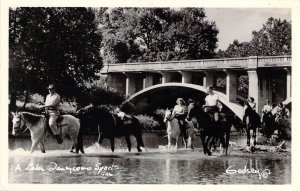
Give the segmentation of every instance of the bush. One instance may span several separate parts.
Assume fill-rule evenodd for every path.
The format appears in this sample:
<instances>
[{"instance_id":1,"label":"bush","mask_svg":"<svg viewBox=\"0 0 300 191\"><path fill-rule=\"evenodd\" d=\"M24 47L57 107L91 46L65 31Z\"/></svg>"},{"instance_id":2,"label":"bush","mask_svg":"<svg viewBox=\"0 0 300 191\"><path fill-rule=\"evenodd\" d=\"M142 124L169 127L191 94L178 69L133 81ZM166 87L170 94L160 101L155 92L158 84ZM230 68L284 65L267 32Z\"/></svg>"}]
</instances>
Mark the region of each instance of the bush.
<instances>
[{"instance_id":1,"label":"bush","mask_svg":"<svg viewBox=\"0 0 300 191\"><path fill-rule=\"evenodd\" d=\"M159 122L155 120L154 119L154 118L149 116L143 115L140 115L136 116L142 126L143 129L146 130L157 130L161 129L161 126Z\"/></svg>"}]
</instances>

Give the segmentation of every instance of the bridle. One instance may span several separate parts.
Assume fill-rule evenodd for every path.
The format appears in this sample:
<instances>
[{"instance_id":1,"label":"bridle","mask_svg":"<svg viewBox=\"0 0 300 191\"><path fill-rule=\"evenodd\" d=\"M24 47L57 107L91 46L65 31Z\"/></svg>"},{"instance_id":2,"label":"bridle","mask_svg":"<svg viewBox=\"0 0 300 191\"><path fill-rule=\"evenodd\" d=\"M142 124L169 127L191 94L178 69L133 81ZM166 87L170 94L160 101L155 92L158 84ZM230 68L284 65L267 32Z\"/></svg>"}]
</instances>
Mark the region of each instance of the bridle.
<instances>
[{"instance_id":1,"label":"bridle","mask_svg":"<svg viewBox=\"0 0 300 191\"><path fill-rule=\"evenodd\" d=\"M170 116L169 117L165 117L166 121L170 121L174 119L175 117L176 116L171 114L173 113L170 111Z\"/></svg>"},{"instance_id":2,"label":"bridle","mask_svg":"<svg viewBox=\"0 0 300 191\"><path fill-rule=\"evenodd\" d=\"M23 119L21 114L19 114L18 118L20 119L19 126L14 128L14 130L20 130L25 126L26 126L25 130L19 135L21 135L25 133L25 132L28 128L25 124L25 120ZM21 124L23 121L23 125L21 128Z\"/></svg>"}]
</instances>

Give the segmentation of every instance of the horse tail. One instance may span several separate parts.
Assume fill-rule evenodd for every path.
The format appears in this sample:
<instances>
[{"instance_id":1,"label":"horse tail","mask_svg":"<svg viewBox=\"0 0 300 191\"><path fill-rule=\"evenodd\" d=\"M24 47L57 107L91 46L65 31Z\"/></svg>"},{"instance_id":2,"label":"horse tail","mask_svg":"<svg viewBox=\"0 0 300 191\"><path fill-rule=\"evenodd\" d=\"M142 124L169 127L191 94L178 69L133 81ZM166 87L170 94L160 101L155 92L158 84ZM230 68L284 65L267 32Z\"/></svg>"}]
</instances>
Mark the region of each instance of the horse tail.
<instances>
[{"instance_id":1,"label":"horse tail","mask_svg":"<svg viewBox=\"0 0 300 191\"><path fill-rule=\"evenodd\" d=\"M79 149L84 155L83 142L83 129L81 125L81 124L80 122L79 133L78 131L77 142L77 146L76 150L78 153Z\"/></svg>"}]
</instances>

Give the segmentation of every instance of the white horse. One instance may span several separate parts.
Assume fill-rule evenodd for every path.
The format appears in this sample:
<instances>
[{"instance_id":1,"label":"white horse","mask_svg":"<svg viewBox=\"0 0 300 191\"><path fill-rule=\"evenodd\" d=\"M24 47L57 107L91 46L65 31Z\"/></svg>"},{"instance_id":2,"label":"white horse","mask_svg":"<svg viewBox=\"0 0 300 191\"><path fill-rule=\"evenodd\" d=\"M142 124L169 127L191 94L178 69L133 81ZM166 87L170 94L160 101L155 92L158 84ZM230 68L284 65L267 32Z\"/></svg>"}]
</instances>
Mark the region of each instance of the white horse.
<instances>
[{"instance_id":1,"label":"white horse","mask_svg":"<svg viewBox=\"0 0 300 191\"><path fill-rule=\"evenodd\" d=\"M38 144L42 153L45 153L45 149L44 144L46 136L47 130L47 121L45 115L37 115L32 113L26 112L18 112L16 113L12 112L13 118L12 123L13 121L13 126L12 135L17 136L21 135L28 128L31 135L32 145L29 153L33 153ZM63 115L63 119L61 122L61 132L62 136L69 135L73 143L72 147L70 151L71 153L75 147L77 154L79 150L84 153L83 149L83 145L82 134L80 130L80 123L78 119L71 115Z\"/></svg>"},{"instance_id":2,"label":"white horse","mask_svg":"<svg viewBox=\"0 0 300 191\"><path fill-rule=\"evenodd\" d=\"M172 116L172 111L167 109L165 112L164 122L167 123L168 144L168 150L170 150L172 138L176 140L175 145L176 150L178 150L178 142L180 134L180 128L178 118L177 120L173 114ZM192 150L193 148L192 142L193 140L193 136L195 132L194 126L193 122L189 121L186 121L186 123L188 130L187 134L188 136L187 140L186 141L183 137L185 148L190 147ZM187 141L187 144L186 142Z\"/></svg>"}]
</instances>

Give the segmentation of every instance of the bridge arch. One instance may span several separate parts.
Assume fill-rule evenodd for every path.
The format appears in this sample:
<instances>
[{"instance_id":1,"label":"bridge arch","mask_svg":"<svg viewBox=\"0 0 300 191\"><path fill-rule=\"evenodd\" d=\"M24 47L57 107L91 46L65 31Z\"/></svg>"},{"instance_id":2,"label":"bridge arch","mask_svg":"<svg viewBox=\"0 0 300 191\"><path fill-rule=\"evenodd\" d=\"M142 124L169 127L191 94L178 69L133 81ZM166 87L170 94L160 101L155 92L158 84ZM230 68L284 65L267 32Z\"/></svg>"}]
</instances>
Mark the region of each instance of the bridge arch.
<instances>
[{"instance_id":1,"label":"bridge arch","mask_svg":"<svg viewBox=\"0 0 300 191\"><path fill-rule=\"evenodd\" d=\"M159 89L163 89L169 87L181 87L188 88L202 92L206 93L206 88L202 86L193 84L181 83L163 83L165 84L160 84L151 86L140 91L130 96L124 103L124 104L144 95L148 92ZM225 94L221 93L222 92L215 91L215 92L219 97L220 102L224 104L226 106L232 111L241 119L243 118L243 107L237 103L229 102L228 99Z\"/></svg>"}]
</instances>

